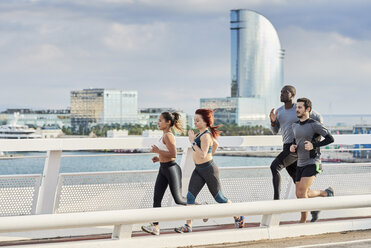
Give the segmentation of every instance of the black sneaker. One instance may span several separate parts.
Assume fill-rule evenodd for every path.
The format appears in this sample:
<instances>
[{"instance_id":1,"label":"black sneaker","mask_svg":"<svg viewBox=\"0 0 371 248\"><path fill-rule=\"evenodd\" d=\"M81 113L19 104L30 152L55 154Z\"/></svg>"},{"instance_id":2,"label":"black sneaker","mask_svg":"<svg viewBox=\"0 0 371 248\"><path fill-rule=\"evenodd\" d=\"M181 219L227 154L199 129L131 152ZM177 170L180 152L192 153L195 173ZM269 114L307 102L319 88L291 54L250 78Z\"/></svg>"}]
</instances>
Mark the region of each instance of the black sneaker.
<instances>
[{"instance_id":1,"label":"black sneaker","mask_svg":"<svg viewBox=\"0 0 371 248\"><path fill-rule=\"evenodd\" d=\"M311 222L315 222L319 219L318 218L320 211L312 211L310 212L312 216Z\"/></svg>"}]
</instances>

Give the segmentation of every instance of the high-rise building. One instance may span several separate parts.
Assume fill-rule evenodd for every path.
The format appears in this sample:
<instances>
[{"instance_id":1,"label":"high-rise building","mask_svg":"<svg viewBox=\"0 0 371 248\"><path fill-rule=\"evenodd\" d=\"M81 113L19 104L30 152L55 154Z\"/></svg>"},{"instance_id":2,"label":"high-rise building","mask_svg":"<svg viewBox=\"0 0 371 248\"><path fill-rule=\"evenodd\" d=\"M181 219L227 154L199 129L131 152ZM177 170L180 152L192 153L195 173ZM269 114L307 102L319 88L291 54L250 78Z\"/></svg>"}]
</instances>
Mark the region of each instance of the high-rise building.
<instances>
[{"instance_id":1,"label":"high-rise building","mask_svg":"<svg viewBox=\"0 0 371 248\"><path fill-rule=\"evenodd\" d=\"M265 98L267 100L273 99L279 101L279 93L283 85L283 61L284 51L281 47L278 35L273 25L268 19L254 11L242 9L231 10L230 16L231 40L231 75L232 79L231 90L231 97Z\"/></svg>"},{"instance_id":2,"label":"high-rise building","mask_svg":"<svg viewBox=\"0 0 371 248\"><path fill-rule=\"evenodd\" d=\"M72 91L70 95L71 101L71 125L73 130L75 131L79 130L81 132L86 133L89 128L93 125L100 124L120 124L137 123L138 115L137 91L111 90L94 88L96 89L87 89Z\"/></svg>"},{"instance_id":3,"label":"high-rise building","mask_svg":"<svg viewBox=\"0 0 371 248\"><path fill-rule=\"evenodd\" d=\"M284 51L281 47L279 39L276 31L272 24L268 19L254 11L242 9L239 9L230 11L231 45L231 97L221 98L201 99L200 105L204 108L211 108L216 110L215 115L216 122L223 123L235 123L239 125L254 125L269 124L269 116L270 109L278 107L280 103L279 99L280 91L283 85L283 63Z\"/></svg>"}]
</instances>

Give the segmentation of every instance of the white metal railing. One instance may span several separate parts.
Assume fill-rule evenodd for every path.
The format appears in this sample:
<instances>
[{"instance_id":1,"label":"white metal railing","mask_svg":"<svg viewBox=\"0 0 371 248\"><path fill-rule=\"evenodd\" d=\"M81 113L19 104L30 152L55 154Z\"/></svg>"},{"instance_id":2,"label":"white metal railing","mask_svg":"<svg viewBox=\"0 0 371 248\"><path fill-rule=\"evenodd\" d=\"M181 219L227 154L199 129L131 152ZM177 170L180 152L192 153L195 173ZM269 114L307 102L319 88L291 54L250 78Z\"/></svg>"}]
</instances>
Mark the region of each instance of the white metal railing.
<instances>
[{"instance_id":1,"label":"white metal railing","mask_svg":"<svg viewBox=\"0 0 371 248\"><path fill-rule=\"evenodd\" d=\"M189 219L216 218L245 215L243 216L259 215L263 216L260 223L261 227L279 226L280 220L280 214L285 213L318 210L329 210L353 208L367 208L371 207L371 195L359 195L355 196L347 196L327 198L297 199L293 200L271 201L209 205L191 206L183 207L181 212L178 207L127 210L74 213L51 215L23 216L2 217L0 224L0 232L12 232L53 229L101 226L114 225L112 238L131 238L133 224L153 222L156 221L172 221Z\"/></svg>"},{"instance_id":2,"label":"white metal railing","mask_svg":"<svg viewBox=\"0 0 371 248\"><path fill-rule=\"evenodd\" d=\"M36 211L32 211L32 213L40 214L53 213L55 210L58 188L60 175L59 171L61 158L64 156L62 151L96 150L113 149L124 149L149 148L158 138L129 137L127 138L93 138L59 139L43 139L21 140L0 140L0 151L8 152L17 151L46 151L44 168L41 185L39 190L35 190L35 195L38 199L36 205ZM233 147L246 146L263 147L282 146L281 136L232 136L228 137L224 136L219 138L220 147ZM183 190L186 191L188 182L194 167L192 156L192 152L189 147L189 142L187 137L177 137L176 143L178 147L183 149L183 153L180 164L183 172ZM343 145L364 144L371 144L371 135L363 134L357 135L335 135L335 144Z\"/></svg>"},{"instance_id":3,"label":"white metal railing","mask_svg":"<svg viewBox=\"0 0 371 248\"><path fill-rule=\"evenodd\" d=\"M153 170L145 171L101 172L69 173L61 173L59 178L54 209L54 213L59 213L93 211L148 208L152 207L153 190L157 171ZM273 191L271 183L271 173L268 166L251 166L247 167L220 167L220 177L225 195L233 202L241 202L262 201L272 199ZM316 189L322 189L327 188L330 184L335 190L337 196L360 194L371 194L371 184L369 178L371 178L371 163L360 163L354 164L350 163L324 164L323 166L324 172L317 178L313 186ZM283 172L281 194L283 199L293 198L295 192L292 184L292 180ZM197 198L199 202L207 202L212 205L215 201L209 193L207 187L204 187ZM166 191L163 201L163 206L171 206L174 204L169 191ZM345 176L347 180L342 180ZM358 187L354 187L357 183Z\"/></svg>"}]
</instances>

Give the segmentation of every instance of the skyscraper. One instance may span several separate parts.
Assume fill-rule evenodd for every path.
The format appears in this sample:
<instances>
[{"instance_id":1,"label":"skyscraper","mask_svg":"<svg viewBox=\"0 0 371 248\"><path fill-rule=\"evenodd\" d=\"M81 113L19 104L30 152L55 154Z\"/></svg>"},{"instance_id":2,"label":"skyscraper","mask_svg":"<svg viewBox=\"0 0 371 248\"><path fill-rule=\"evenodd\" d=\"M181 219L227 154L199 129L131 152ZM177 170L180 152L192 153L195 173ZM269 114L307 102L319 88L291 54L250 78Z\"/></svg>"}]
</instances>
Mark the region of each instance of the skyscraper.
<instances>
[{"instance_id":1,"label":"skyscraper","mask_svg":"<svg viewBox=\"0 0 371 248\"><path fill-rule=\"evenodd\" d=\"M199 101L202 108L211 108L216 110L215 115L216 123L235 123L239 125L267 125L269 122L269 116L270 109L280 106L279 96L283 83L283 61L284 51L281 47L279 39L276 30L268 19L254 11L242 9L238 9L230 11L231 39L231 97L223 98L204 98Z\"/></svg>"},{"instance_id":2,"label":"skyscraper","mask_svg":"<svg viewBox=\"0 0 371 248\"><path fill-rule=\"evenodd\" d=\"M231 75L232 79L231 92L231 97L268 98L272 97L278 100L279 92L283 85L283 60L284 52L281 48L280 42L276 30L268 19L254 11L242 9L231 10L230 14L231 42Z\"/></svg>"}]
</instances>

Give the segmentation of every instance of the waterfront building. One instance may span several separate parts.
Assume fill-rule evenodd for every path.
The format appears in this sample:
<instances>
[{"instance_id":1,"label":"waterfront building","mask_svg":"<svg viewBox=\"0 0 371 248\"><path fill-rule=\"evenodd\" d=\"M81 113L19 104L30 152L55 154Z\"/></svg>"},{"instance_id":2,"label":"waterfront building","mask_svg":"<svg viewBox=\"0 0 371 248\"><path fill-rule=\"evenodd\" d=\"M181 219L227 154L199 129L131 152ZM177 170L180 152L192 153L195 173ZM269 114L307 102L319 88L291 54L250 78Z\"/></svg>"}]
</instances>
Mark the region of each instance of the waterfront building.
<instances>
[{"instance_id":1,"label":"waterfront building","mask_svg":"<svg viewBox=\"0 0 371 248\"><path fill-rule=\"evenodd\" d=\"M139 119L138 117L140 125L144 126L146 125L151 126L155 126L157 127L159 116L160 116L162 112L166 112L167 111L172 113L173 112L177 112L180 114L183 127L186 128L187 126L187 114L181 110L177 110L170 108L144 108L140 110Z\"/></svg>"},{"instance_id":2,"label":"waterfront building","mask_svg":"<svg viewBox=\"0 0 371 248\"><path fill-rule=\"evenodd\" d=\"M70 109L48 109L40 110L26 109L8 109L0 114L0 120L3 125L11 123L14 119L14 113L20 113L16 122L20 125L24 125L36 128L46 128L50 130L52 127L56 129L65 127L66 128L70 127Z\"/></svg>"},{"instance_id":3,"label":"waterfront building","mask_svg":"<svg viewBox=\"0 0 371 248\"><path fill-rule=\"evenodd\" d=\"M279 97L280 91L283 86L283 63L284 51L281 46L276 30L270 21L265 17L255 11L243 9L239 9L230 11L231 47L231 97L221 98L201 99L201 107L211 106L215 105L216 114L215 112L216 122L223 123L235 123L239 125L269 125L269 113L272 108L277 108L280 104Z\"/></svg>"},{"instance_id":4,"label":"waterfront building","mask_svg":"<svg viewBox=\"0 0 371 248\"><path fill-rule=\"evenodd\" d=\"M71 99L71 126L74 131L78 130L84 133L92 126L99 124L103 125L110 124L117 124L121 125L126 124L136 124L138 117L138 95L137 91L114 90L95 88L93 89L87 89L71 91L70 97Z\"/></svg>"}]
</instances>

